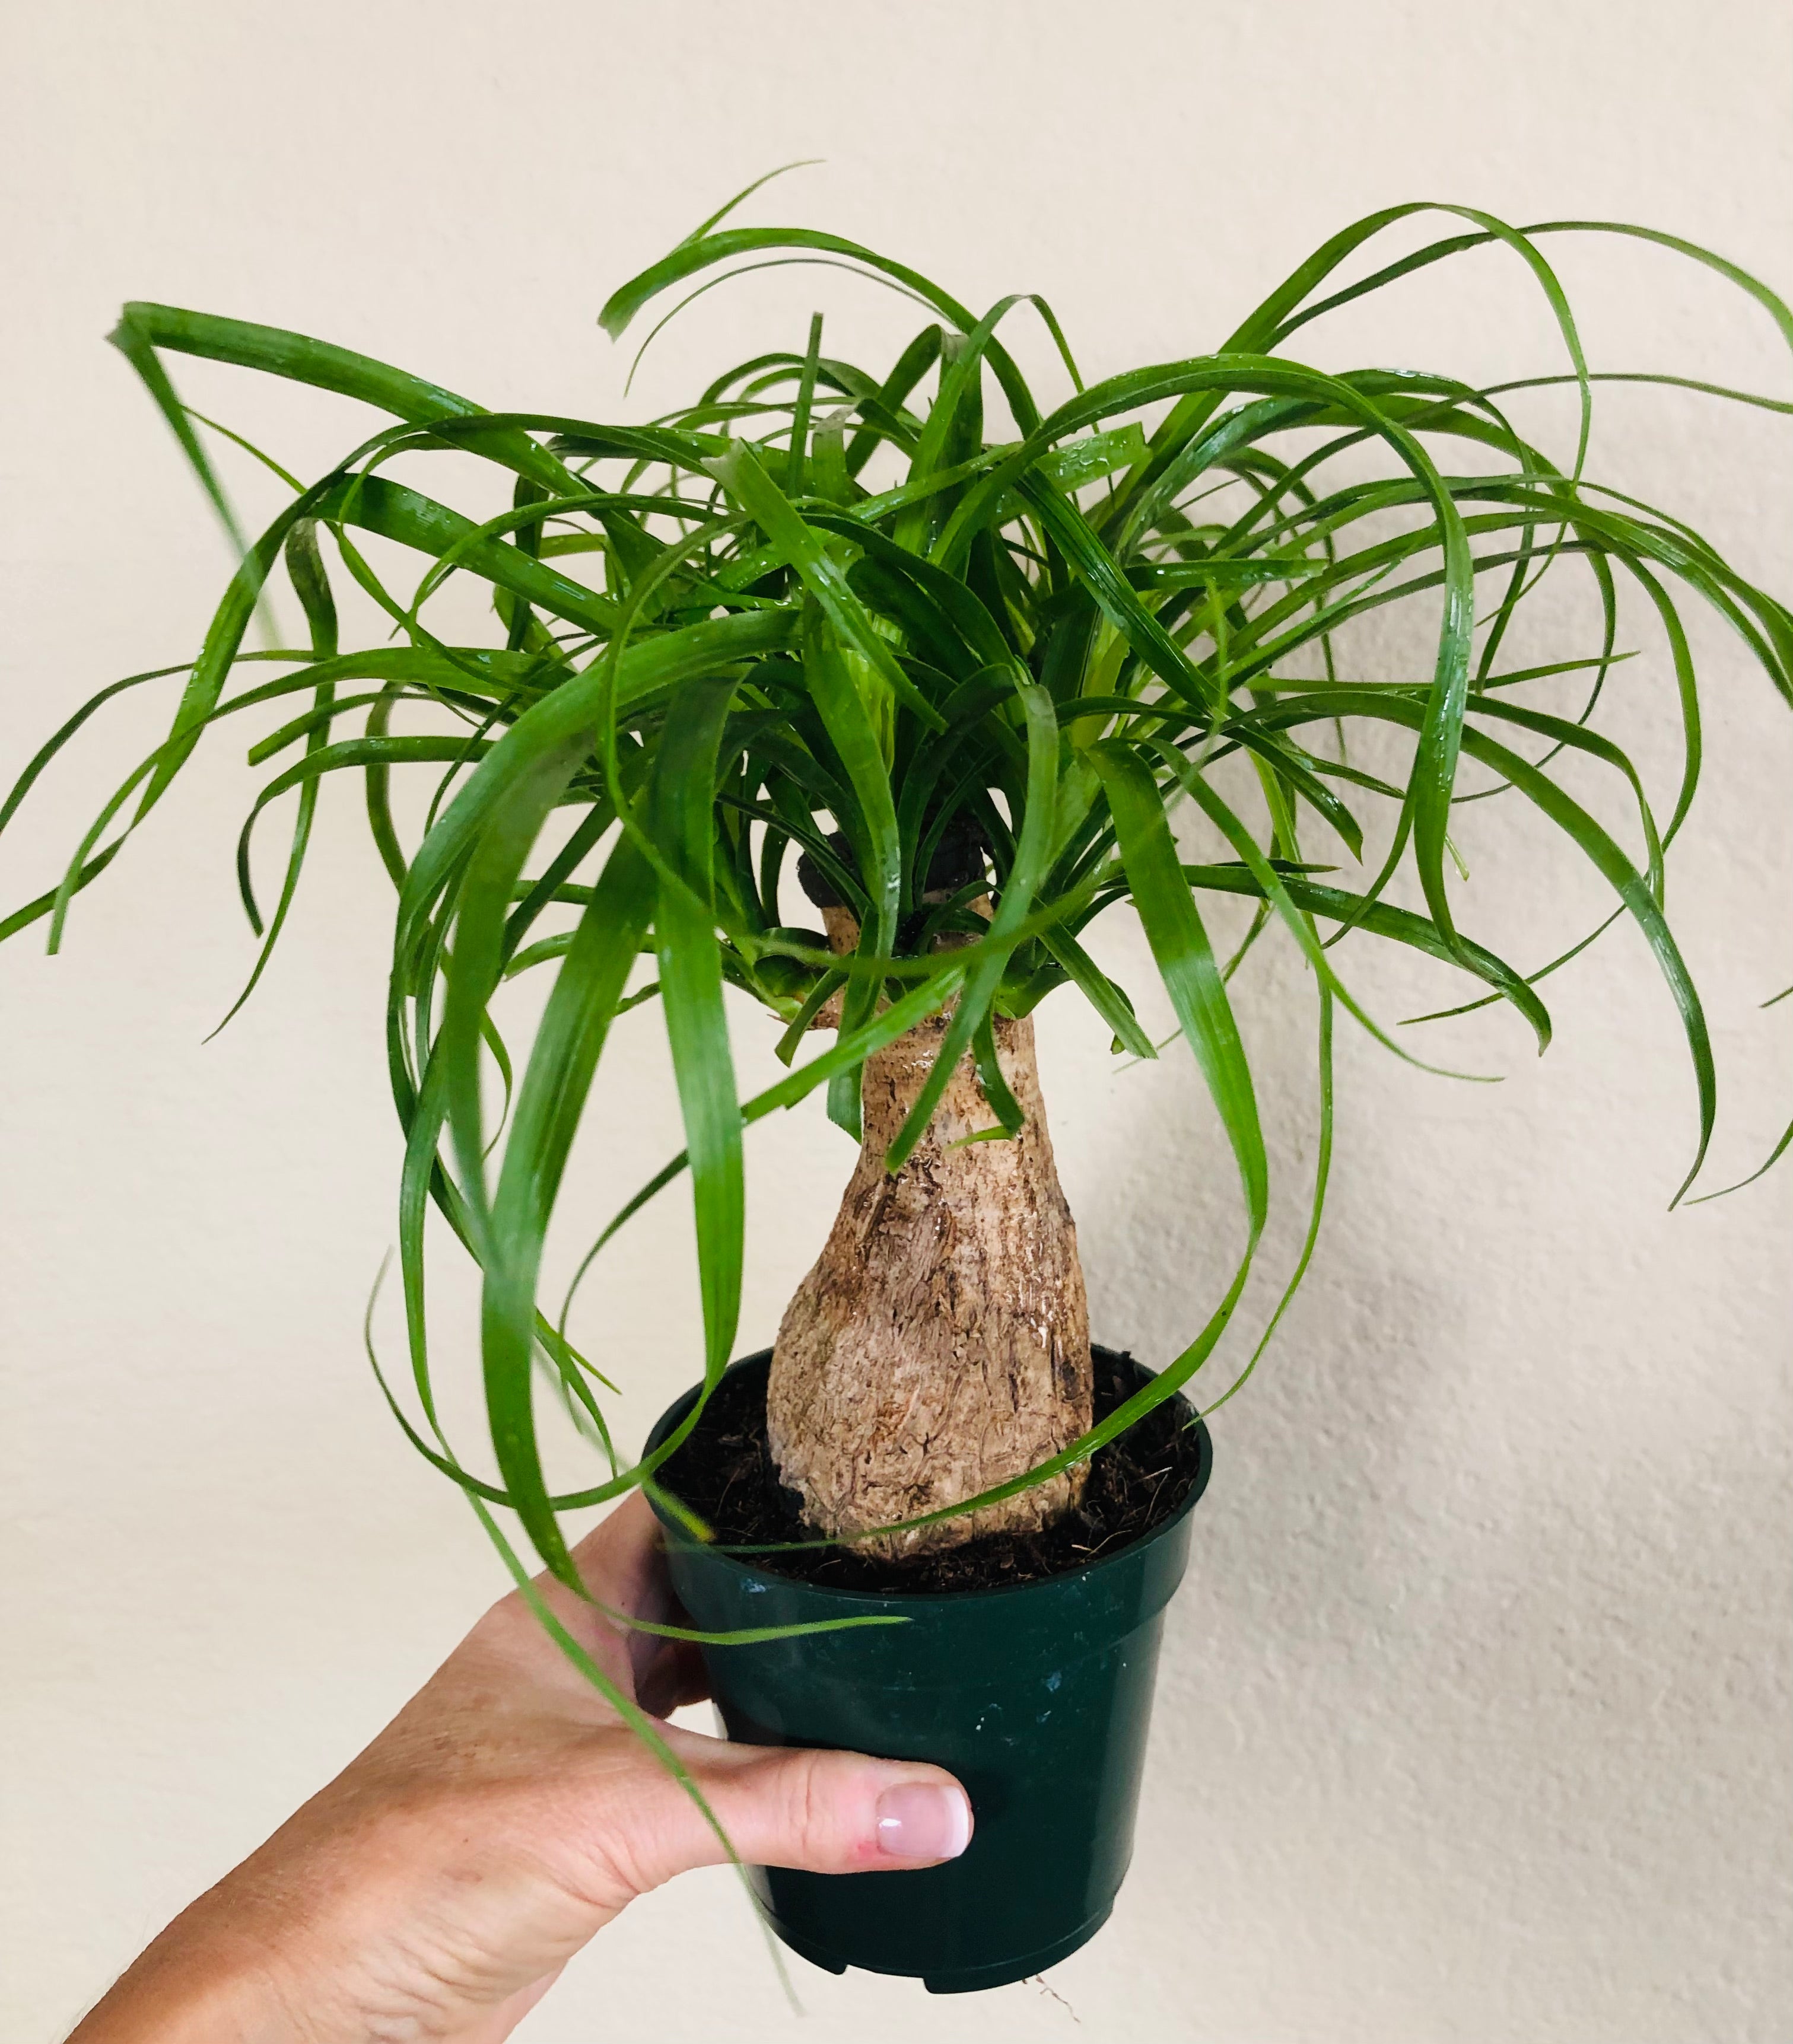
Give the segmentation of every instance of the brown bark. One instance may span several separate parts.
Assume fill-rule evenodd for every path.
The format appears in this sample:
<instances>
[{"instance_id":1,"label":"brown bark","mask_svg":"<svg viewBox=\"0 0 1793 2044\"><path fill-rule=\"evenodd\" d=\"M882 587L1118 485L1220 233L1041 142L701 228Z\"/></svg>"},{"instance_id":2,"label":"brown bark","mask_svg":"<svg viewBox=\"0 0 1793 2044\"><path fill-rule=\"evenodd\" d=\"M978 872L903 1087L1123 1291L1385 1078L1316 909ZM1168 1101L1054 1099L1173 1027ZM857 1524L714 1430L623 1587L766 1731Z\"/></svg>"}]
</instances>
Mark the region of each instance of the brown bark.
<instances>
[{"instance_id":1,"label":"brown bark","mask_svg":"<svg viewBox=\"0 0 1793 2044\"><path fill-rule=\"evenodd\" d=\"M810 1522L829 1534L855 1534L954 1504L1022 1473L1066 1447L1092 1424L1092 1390L1087 1302L1072 1220L1057 1178L1039 1089L1031 1020L996 1020L998 1062L1027 1120L1018 1137L949 1147L994 1120L968 1055L953 1074L926 1135L898 1172L887 1174L883 1158L924 1083L947 1024L941 1016L868 1058L864 1070L862 1151L825 1247L787 1309L773 1355L767 1398L770 1442L784 1481L802 1495ZM906 1555L996 1531L1032 1530L1050 1522L1082 1489L1080 1466L995 1507L875 1544L874 1551ZM849 935L850 916L829 911L830 935L838 948Z\"/></svg>"}]
</instances>

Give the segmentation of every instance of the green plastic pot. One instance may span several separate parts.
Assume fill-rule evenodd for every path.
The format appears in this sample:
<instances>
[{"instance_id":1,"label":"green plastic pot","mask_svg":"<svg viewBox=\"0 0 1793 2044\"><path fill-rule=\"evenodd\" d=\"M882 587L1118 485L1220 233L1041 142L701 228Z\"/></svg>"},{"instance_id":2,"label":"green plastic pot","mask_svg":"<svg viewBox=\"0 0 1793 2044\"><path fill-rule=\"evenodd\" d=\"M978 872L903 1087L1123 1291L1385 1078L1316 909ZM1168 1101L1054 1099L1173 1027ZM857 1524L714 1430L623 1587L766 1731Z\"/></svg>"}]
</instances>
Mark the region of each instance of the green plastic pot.
<instances>
[{"instance_id":1,"label":"green plastic pot","mask_svg":"<svg viewBox=\"0 0 1793 2044\"><path fill-rule=\"evenodd\" d=\"M800 1955L837 1974L849 1967L919 1978L935 1993L995 1988L1036 1974L1085 1944L1109 1916L1129 1862L1164 1612L1186 1567L1191 1510L1207 1484L1213 1452L1201 1422L1196 1480L1175 1516L1134 1543L1076 1573L975 1593L881 1594L806 1584L696 1543L662 1512L674 1585L698 1628L718 1631L881 1614L900 1615L910 1623L705 1651L714 1695L730 1739L743 1742L829 1747L934 1763L951 1771L969 1792L976 1819L972 1843L957 1861L925 1870L852 1877L757 1867L749 1876L779 1938ZM669 1409L650 1437L655 1445L690 1411L695 1389ZM769 1350L733 1366L765 1372Z\"/></svg>"}]
</instances>

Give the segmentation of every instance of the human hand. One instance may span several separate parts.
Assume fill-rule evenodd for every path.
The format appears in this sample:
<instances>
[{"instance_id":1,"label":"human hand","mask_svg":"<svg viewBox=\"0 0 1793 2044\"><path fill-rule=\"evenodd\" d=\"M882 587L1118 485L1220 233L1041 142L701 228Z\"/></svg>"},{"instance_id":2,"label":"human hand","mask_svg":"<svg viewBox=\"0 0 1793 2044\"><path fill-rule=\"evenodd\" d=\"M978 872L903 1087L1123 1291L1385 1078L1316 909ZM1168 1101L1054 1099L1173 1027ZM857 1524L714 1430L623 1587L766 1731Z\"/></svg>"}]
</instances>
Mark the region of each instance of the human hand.
<instances>
[{"instance_id":1,"label":"human hand","mask_svg":"<svg viewBox=\"0 0 1793 2044\"><path fill-rule=\"evenodd\" d=\"M78 2027L69 2044L366 2044L497 2043L545 1992L567 1960L633 1900L682 1871L726 1858L715 1833L687 1793L568 1660L518 1594L497 1604L367 1749L244 1863L175 1920ZM970 1804L957 1783L938 1769L842 1753L737 1746L665 1725L660 1728L745 1861L840 1874L925 1866L957 1855L971 1836ZM553 1612L612 1681L656 1718L708 1693L696 1648L621 1627L545 1577L537 1585ZM583 1579L595 1598L636 1619L679 1622L652 1512L633 1496L574 1550Z\"/></svg>"}]
</instances>

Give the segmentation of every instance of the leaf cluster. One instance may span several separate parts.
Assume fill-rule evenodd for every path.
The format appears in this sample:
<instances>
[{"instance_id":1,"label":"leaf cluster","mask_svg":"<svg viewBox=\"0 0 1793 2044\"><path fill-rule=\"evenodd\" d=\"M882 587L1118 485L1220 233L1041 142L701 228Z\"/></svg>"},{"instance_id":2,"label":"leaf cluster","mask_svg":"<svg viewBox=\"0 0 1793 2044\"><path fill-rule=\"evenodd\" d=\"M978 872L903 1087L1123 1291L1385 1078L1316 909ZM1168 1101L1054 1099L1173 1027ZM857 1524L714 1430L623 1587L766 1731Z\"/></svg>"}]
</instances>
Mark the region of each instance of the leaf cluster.
<instances>
[{"instance_id":1,"label":"leaf cluster","mask_svg":"<svg viewBox=\"0 0 1793 2044\"><path fill-rule=\"evenodd\" d=\"M240 559L161 741L110 798L57 887L0 923L0 936L63 919L216 725L265 708L281 719L248 752L268 774L242 834L238 870L262 972L290 911L325 779L351 774L398 898L387 1023L392 1090L406 1137L398 1243L419 1425L387 1394L418 1449L480 1500L514 1506L548 1566L571 1572L556 1515L651 1479L686 1429L632 1467L610 1454L598 1372L537 1303L544 1247L573 1144L618 1018L657 1001L677 1078L687 1146L599 1238L682 1174L693 1196L709 1384L730 1358L741 1283L746 1127L818 1091L856 1133L863 1060L925 1016L949 1011L935 1074L887 1157L896 1169L925 1129L952 1066L975 1058L998 1138L1020 1125L994 1052L992 1024L1072 986L1134 1057L1157 1054L1130 997L1085 947L1095 919L1129 905L1233 1151L1246 1223L1241 1260L1204 1325L1153 1386L1026 1482L1085 1455L1191 1377L1232 1321L1267 1224L1271 1187L1257 1094L1204 901L1241 896L1306 959L1318 997L1320 1157L1294 1289L1310 1257L1327 1187L1336 1008L1391 1043L1337 977L1333 947L1352 932L1441 959L1550 1039L1540 982L1580 948L1524 970L1460 929L1451 888L1452 805L1498 790L1532 806L1644 934L1681 1018L1699 1095L1698 1172L1715 1113L1714 1062L1701 1003L1664 913L1664 859L1700 780L1700 689L1680 606L1695 596L1737 632L1779 697L1793 704L1793 618L1683 521L1593 482L1584 472L1595 385L1546 248L1563 233L1635 236L1728 277L1793 340L1793 316L1766 288L1708 252L1641 228L1564 221L1521 231L1470 210L1398 206L1356 222L1295 270L1212 352L1084 383L1048 307L1016 296L978 315L915 271L833 234L710 223L616 294L602 315L614 335L663 294L775 262L839 263L919 300L925 323L880 373L829 354L818 315L802 348L764 352L721 375L687 408L645 426L495 412L398 370L305 336L154 304L128 305L114 339L143 377L227 524L231 508L165 359L187 354L241 365L375 405L394 421L304 485ZM1301 328L1390 282L1493 244L1549 306L1564 350L1560 371L1494 390L1418 371L1322 371L1290 352ZM433 1204L483 1270L482 1351L496 1481L469 1470L437 1424L425 1310L425 1217ZM1680 713L1682 768L1665 815L1592 715L1619 663L1622 591L1652 619ZM1585 577L1603 624L1594 641L1541 667L1504 663L1515 619L1545 578ZM1429 667L1412 678L1343 678L1337 635L1391 605L1428 619ZM536 1385L544 1368L610 1462L605 1481L552 1495L537 1442ZM731 986L779 1018L787 1077L745 1101L736 1083L724 998ZM787 920L791 862L804 855L856 918L856 950ZM1576 444L1554 459L1514 425L1506 393L1553 382L1576 400ZM309 630L303 650L248 651L248 627L277 571L290 582ZM474 517L421 485L442 454L471 458L502 486L502 509ZM1004 339L1023 317L1044 320L1071 394L1045 409ZM250 859L257 818L289 794L297 805L278 897L264 913ZM536 972L552 984L516 1071L494 1010L506 982ZM1552 769L1569 761L1610 777L1636 818L1627 847ZM1442 211L1449 232L1353 282L1338 279L1376 236ZM433 599L456 577L490 590L488 644L434 626ZM385 642L344 647L336 592L352 586L390 622ZM43 747L0 812L0 825L88 717L142 674L102 690ZM426 825L408 846L394 815L394 769L431 778ZM948 890L930 884L949 832L983 847L982 870ZM1200 816L1231 855L1191 863L1173 827L1179 804ZM1399 780L1352 759L1380 733L1411 755ZM798 1062L809 1024L838 996L837 1040ZM1355 887L1333 877L1373 842L1387 848ZM406 549L422 564L408 589L390 570ZM1422 906L1390 898L1404 873ZM1488 785L1459 787L1466 757Z\"/></svg>"}]
</instances>

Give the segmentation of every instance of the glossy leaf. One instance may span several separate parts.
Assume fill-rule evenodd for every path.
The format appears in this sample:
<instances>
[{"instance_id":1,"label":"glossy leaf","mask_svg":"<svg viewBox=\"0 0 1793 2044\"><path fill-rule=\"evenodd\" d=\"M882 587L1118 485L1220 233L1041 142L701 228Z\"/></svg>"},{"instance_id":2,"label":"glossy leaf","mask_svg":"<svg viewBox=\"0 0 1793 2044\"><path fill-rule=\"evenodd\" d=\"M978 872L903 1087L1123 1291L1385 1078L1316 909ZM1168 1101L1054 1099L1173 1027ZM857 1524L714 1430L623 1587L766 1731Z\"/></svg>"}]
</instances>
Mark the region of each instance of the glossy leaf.
<instances>
[{"instance_id":1,"label":"glossy leaf","mask_svg":"<svg viewBox=\"0 0 1793 2044\"><path fill-rule=\"evenodd\" d=\"M1599 875L1651 949L1690 1048L1703 1159L1717 1104L1711 1033L1668 916L1668 866L1703 785L1702 676L1683 609L1693 597L1731 632L1776 703L1793 708L1793 612L1687 520L1588 473L1588 421L1607 382L1689 388L1779 426L1789 400L1638 367L1590 373L1552 249L1622 235L1724 282L1793 344L1793 313L1728 259L1652 229L1566 220L1519 228L1470 208L1390 206L1341 230L1232 325L1086 387L1052 309L1022 293L977 309L905 263L829 232L733 224L756 183L610 298L606 330L752 267L877 280L926 308L920 332L885 363L844 360L810 302L679 409L651 423L487 409L427 378L291 331L146 302L126 307L116 335L232 537L236 565L193 661L103 686L37 750L0 809L12 851L22 806L104 705L160 678L181 679L162 739L112 790L53 884L0 921L0 938L43 924L51 940L214 733L240 733L257 780L249 820L291 801L293 836L244 993L261 993L339 773L359 777L371 843L397 896L387 1020L391 1086L405 1143L397 1227L410 1385L385 1388L411 1443L484 1513L509 1508L549 1567L572 1579L558 1516L646 1482L687 1429L633 1466L614 1451L607 1404L620 1363L583 1352L568 1315L591 1260L656 1196L689 1177L708 1385L729 1359L739 1317L749 1127L818 1093L851 1128L865 1057L943 1011L936 1066L885 1162L901 1169L962 1059L979 1072L996 1142L1020 1126L996 1054L997 1023L1072 986L1127 1057L1155 1055L1141 1005L1101 966L1099 918L1134 916L1236 1165L1242 1220L1231 1274L1191 1308L1192 1336L1153 1384L1052 1462L942 1516L978 1509L1086 1458L1201 1370L1228 1340L1270 1220L1270 1167L1250 1056L1260 946L1291 943L1319 1000L1315 1171L1299 1254L1233 1386L1248 1378L1316 1251L1332 1157L1334 1016L1340 1006L1402 1054L1348 989L1344 946L1398 943L1484 1000L1510 1006L1545 1047L1551 1020L1536 986L1584 950L1534 904L1545 965L1522 971L1457 928L1457 905L1503 883L1479 832L1489 800L1529 809L1567 866ZM1421 363L1397 326L1368 367L1321 370L1299 352L1330 313L1442 280L1459 254L1493 247L1555 328L1547 357L1486 388ZM665 1030L686 1147L616 1209L552 1319L539 1303L575 1148L610 1161L611 1046L621 1028ZM388 421L302 487L248 435L190 409L170 365L219 361L377 408ZM488 1450L464 1454L441 1424L430 1314L430 1212L479 1265ZM1662 686L1681 736L1672 785L1660 789L1601 722L1613 696ZM537 1393L544 1384L598 1459L575 1489L547 1483ZM290 496L258 538L237 532L222 467L250 457ZM861 924L858 947L837 954L792 892L800 859ZM283 574L306 620L308 646L250 652L249 624ZM758 1012L787 1073L743 1102L730 1040ZM989 868L943 901L929 874L952 826L975 827ZM1395 664L1369 626L1391 609L1425 620L1426 659ZM1014 321L1041 322L1051 380L1035 393L1012 349ZM1218 954L1201 905L1221 894L1252 905L1250 926ZM1520 664L1515 636L1546 586L1562 628ZM1574 391L1573 429L1533 432L1529 392ZM239 863L245 908L261 924L260 848L245 825ZM483 634L439 597L451 582L491 606ZM837 996L842 1027L820 1053L798 1053ZM1179 846L1187 815L1230 857ZM1580 789L1589 776L1617 799L1621 826Z\"/></svg>"}]
</instances>

